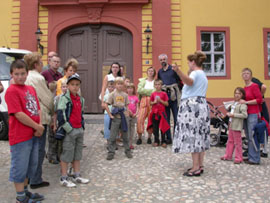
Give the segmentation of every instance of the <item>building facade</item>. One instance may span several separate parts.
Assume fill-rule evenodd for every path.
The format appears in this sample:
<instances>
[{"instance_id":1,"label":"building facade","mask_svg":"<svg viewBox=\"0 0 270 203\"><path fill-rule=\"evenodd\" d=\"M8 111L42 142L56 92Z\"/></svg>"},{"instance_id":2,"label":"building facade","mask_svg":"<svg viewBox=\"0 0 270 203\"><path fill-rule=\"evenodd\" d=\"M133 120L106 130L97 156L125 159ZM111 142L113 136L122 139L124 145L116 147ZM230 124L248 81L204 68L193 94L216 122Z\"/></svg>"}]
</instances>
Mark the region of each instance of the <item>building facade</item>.
<instances>
[{"instance_id":1,"label":"building facade","mask_svg":"<svg viewBox=\"0 0 270 203\"><path fill-rule=\"evenodd\" d=\"M73 57L79 61L80 65L78 71L83 80L82 93L86 100L86 112L96 113L101 112L98 96L101 90L102 79L112 62L116 61L125 66L126 75L132 78L136 85L139 78L146 76L146 69L153 65L158 71L160 67L158 59L159 54L164 53L168 55L170 63L177 63L184 71L188 70L186 56L196 50L203 50L207 55L207 60L204 67L209 79L209 88L207 94L209 100L219 105L224 101L232 99L235 87L244 85L241 76L241 70L245 67L252 68L254 75L269 87L270 64L270 15L268 11L270 4L269 0L260 0L260 2L253 0L157 0L30 0L26 1L12 0L7 0L1 3L1 9L0 45L15 48L27 49L33 51L38 50L35 32L39 26L43 34L40 42L44 47L43 63L46 63L48 51L55 51L59 53L63 65L68 58ZM145 31L148 25L151 30L148 42ZM266 93L267 101L270 94L268 89Z\"/></svg>"}]
</instances>

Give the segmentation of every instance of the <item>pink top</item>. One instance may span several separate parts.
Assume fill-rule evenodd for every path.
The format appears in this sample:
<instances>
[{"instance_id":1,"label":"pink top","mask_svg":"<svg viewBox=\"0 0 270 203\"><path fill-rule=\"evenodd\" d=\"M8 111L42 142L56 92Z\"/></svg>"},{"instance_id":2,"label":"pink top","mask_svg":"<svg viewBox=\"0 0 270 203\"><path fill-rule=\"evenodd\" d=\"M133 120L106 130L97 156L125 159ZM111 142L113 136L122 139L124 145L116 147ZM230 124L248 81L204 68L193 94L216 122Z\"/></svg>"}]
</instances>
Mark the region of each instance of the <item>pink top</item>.
<instances>
[{"instance_id":1,"label":"pink top","mask_svg":"<svg viewBox=\"0 0 270 203\"><path fill-rule=\"evenodd\" d=\"M136 114L137 109L137 105L139 102L139 100L137 96L135 95L130 95L132 96L128 96L129 103L128 108L133 114Z\"/></svg>"},{"instance_id":2,"label":"pink top","mask_svg":"<svg viewBox=\"0 0 270 203\"><path fill-rule=\"evenodd\" d=\"M258 85L254 83L253 83L249 86L244 87L246 95L246 99L244 100L248 101L256 99L257 103L256 105L247 105L248 107L247 111L249 115L250 114L257 114L261 112L262 96Z\"/></svg>"}]
</instances>

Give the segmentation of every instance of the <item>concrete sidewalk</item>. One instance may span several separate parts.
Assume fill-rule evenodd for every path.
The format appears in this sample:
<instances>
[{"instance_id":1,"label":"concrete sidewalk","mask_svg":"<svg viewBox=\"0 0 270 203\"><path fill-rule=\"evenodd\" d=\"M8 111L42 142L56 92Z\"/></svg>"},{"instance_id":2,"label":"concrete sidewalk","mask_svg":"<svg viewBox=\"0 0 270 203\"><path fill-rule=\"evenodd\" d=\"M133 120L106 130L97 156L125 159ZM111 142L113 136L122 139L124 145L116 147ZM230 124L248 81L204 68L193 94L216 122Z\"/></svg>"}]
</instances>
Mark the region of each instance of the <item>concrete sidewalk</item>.
<instances>
[{"instance_id":1,"label":"concrete sidewalk","mask_svg":"<svg viewBox=\"0 0 270 203\"><path fill-rule=\"evenodd\" d=\"M205 173L200 177L185 177L182 175L185 170L191 166L191 157L189 154L183 155L176 155L171 152L171 146L165 149L160 147L154 148L150 145L146 144L145 138L142 145L138 146L134 144L133 159L126 158L123 147L120 147L112 161L107 161L106 158L107 153L104 140L99 131L103 128L102 121L103 115L87 115L86 120L85 143L87 146L84 150L84 155L81 165L81 169L83 177L90 178L91 182L86 185L78 185L77 188L65 188L60 186L59 182L60 170L60 166L49 164L46 159L43 167L44 175L44 180L49 181L51 185L46 188L37 189L32 191L44 194L46 198L43 202L51 203L60 202L64 203L71 202L183 202L270 202L270 158L262 158L260 166L253 166L244 164L236 165L228 161L220 161L220 157L225 153L225 147L215 147L210 149L207 153L205 159ZM8 181L10 158L9 147L8 142L0 141L0 178L1 182L0 187L0 202L5 203L15 202L15 191L12 183Z\"/></svg>"}]
</instances>

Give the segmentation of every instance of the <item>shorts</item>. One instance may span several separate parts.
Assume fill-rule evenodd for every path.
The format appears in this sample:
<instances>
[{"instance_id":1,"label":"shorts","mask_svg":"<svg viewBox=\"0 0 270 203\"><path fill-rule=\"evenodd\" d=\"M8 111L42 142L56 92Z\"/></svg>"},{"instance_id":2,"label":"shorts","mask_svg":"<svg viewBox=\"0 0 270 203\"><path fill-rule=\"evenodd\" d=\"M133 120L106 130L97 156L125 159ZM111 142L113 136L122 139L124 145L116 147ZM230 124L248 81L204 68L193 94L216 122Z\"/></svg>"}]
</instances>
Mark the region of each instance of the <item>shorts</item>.
<instances>
[{"instance_id":1,"label":"shorts","mask_svg":"<svg viewBox=\"0 0 270 203\"><path fill-rule=\"evenodd\" d=\"M73 128L73 130L69 133L67 133L63 141L63 150L61 155L60 160L64 162L69 163L73 162L75 160L81 160L82 158L83 140L83 138L84 132L82 128Z\"/></svg>"},{"instance_id":2,"label":"shorts","mask_svg":"<svg viewBox=\"0 0 270 203\"><path fill-rule=\"evenodd\" d=\"M9 180L12 182L17 183L22 183L24 182L26 178L31 178L30 179L34 177L37 169L38 163L38 156L39 146L38 137L33 137L32 139L10 146L11 156L11 163Z\"/></svg>"}]
</instances>

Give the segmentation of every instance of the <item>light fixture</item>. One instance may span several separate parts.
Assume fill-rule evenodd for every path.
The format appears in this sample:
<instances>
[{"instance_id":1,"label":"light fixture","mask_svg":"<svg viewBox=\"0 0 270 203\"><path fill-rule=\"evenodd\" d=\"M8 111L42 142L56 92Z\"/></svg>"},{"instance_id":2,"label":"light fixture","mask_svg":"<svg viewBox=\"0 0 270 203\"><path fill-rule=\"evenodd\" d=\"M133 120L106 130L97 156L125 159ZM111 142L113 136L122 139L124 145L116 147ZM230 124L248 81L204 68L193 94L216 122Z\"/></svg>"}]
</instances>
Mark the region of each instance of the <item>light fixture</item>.
<instances>
[{"instance_id":1,"label":"light fixture","mask_svg":"<svg viewBox=\"0 0 270 203\"><path fill-rule=\"evenodd\" d=\"M42 34L43 34L41 30L40 31L40 27L38 27L37 31L35 33L38 45L38 47L40 50L41 55L43 55L44 46L40 43Z\"/></svg>"},{"instance_id":2,"label":"light fixture","mask_svg":"<svg viewBox=\"0 0 270 203\"><path fill-rule=\"evenodd\" d=\"M149 23L144 31L144 34L145 32L147 42L146 47L146 52L148 55L149 51L149 46L150 40L150 36L152 32L152 31L149 26Z\"/></svg>"}]
</instances>

